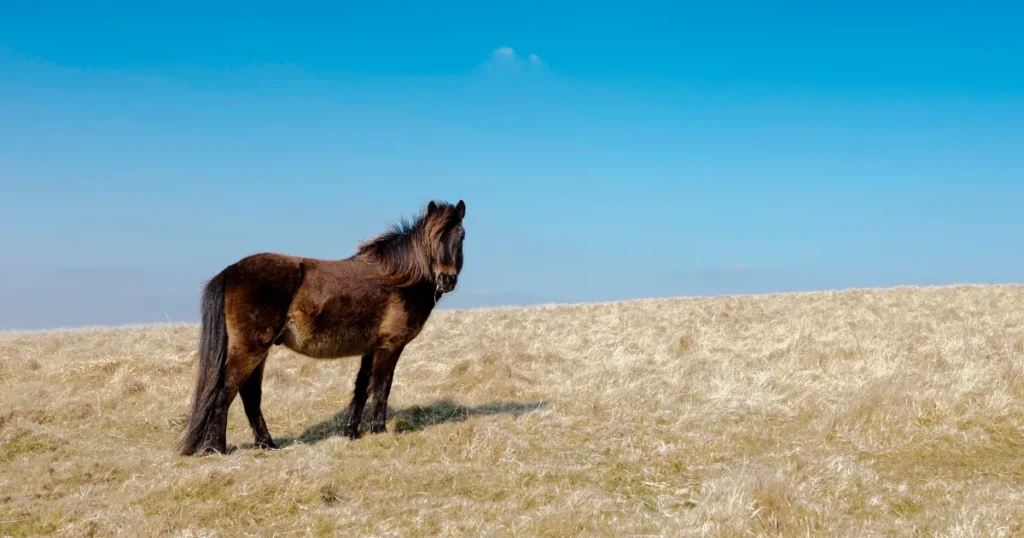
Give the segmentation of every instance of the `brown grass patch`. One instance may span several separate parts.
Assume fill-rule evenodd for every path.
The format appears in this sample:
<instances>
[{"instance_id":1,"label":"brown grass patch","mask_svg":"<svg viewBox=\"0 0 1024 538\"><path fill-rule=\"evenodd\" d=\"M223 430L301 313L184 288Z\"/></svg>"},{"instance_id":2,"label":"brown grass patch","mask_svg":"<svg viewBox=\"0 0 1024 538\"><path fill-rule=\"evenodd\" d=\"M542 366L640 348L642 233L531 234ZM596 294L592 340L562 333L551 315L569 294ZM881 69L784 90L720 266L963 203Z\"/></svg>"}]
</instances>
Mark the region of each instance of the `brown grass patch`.
<instances>
[{"instance_id":1,"label":"brown grass patch","mask_svg":"<svg viewBox=\"0 0 1024 538\"><path fill-rule=\"evenodd\" d=\"M240 401L231 408L228 456L181 458L174 453L188 409L198 335L196 326L133 327L104 330L0 334L0 536L174 535L583 536L1016 536L1024 533L1024 289L1017 286L962 286L671 300L437 313L397 366L387 433L351 442L341 435L358 360L315 361L275 348L265 371L264 412L271 432L284 447L276 452L255 450Z\"/></svg>"}]
</instances>

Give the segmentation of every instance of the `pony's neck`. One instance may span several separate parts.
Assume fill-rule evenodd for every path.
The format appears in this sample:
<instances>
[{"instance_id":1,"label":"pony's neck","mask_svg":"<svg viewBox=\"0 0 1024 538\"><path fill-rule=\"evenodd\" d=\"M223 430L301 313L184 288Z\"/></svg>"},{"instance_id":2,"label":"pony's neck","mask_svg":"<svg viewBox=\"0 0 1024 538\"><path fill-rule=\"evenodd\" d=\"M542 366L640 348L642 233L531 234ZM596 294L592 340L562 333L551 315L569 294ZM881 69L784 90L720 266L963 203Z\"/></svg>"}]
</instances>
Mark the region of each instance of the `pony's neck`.
<instances>
[{"instance_id":1,"label":"pony's neck","mask_svg":"<svg viewBox=\"0 0 1024 538\"><path fill-rule=\"evenodd\" d=\"M402 287L408 287L432 282L429 259L427 249L423 246L422 227L419 222L414 225L402 225L360 247L357 256L371 261L380 266L380 271L385 278Z\"/></svg>"}]
</instances>

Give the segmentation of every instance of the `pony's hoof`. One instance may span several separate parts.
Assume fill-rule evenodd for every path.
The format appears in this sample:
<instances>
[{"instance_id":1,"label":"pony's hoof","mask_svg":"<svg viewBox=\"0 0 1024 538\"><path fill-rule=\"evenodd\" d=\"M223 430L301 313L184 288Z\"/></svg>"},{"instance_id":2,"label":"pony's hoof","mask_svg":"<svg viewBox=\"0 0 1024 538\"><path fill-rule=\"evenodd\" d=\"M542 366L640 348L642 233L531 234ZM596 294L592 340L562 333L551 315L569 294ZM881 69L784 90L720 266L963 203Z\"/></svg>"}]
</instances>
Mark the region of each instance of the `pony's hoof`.
<instances>
[{"instance_id":1,"label":"pony's hoof","mask_svg":"<svg viewBox=\"0 0 1024 538\"><path fill-rule=\"evenodd\" d=\"M351 440L358 440L361 436L360 432L356 429L349 429L347 428L344 432L345 437L349 438Z\"/></svg>"},{"instance_id":2,"label":"pony's hoof","mask_svg":"<svg viewBox=\"0 0 1024 538\"><path fill-rule=\"evenodd\" d=\"M205 446L195 453L199 456L222 455L227 453L226 447Z\"/></svg>"},{"instance_id":3,"label":"pony's hoof","mask_svg":"<svg viewBox=\"0 0 1024 538\"><path fill-rule=\"evenodd\" d=\"M375 424L370 426L370 432L373 434L383 434L387 433L387 429L385 424Z\"/></svg>"},{"instance_id":4,"label":"pony's hoof","mask_svg":"<svg viewBox=\"0 0 1024 538\"><path fill-rule=\"evenodd\" d=\"M254 444L257 448L267 450L274 450L280 447L271 439L262 441L258 441Z\"/></svg>"}]
</instances>

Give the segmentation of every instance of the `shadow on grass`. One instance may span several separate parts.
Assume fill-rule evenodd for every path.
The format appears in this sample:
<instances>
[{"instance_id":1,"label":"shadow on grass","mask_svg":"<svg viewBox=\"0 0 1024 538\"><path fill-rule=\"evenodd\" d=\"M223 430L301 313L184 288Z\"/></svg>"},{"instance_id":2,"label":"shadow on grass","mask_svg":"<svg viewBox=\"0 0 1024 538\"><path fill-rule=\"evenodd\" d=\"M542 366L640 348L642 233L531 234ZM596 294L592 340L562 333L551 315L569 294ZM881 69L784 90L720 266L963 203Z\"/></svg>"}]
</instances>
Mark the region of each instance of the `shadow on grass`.
<instances>
[{"instance_id":1,"label":"shadow on grass","mask_svg":"<svg viewBox=\"0 0 1024 538\"><path fill-rule=\"evenodd\" d=\"M527 402L493 402L476 406L467 406L445 400L426 406L413 406L405 409L388 411L388 432L397 433L416 432L432 426L446 423L461 422L471 417L501 414L509 414L516 417L541 408L545 405L543 401ZM284 447L298 443L311 444L334 437L344 437L344 428L350 414L348 409L344 409L326 420L310 427L299 436L276 439L277 446ZM364 436L370 435L368 430L369 410L367 410L362 421L361 431ZM252 442L238 447L248 449L255 448Z\"/></svg>"}]
</instances>

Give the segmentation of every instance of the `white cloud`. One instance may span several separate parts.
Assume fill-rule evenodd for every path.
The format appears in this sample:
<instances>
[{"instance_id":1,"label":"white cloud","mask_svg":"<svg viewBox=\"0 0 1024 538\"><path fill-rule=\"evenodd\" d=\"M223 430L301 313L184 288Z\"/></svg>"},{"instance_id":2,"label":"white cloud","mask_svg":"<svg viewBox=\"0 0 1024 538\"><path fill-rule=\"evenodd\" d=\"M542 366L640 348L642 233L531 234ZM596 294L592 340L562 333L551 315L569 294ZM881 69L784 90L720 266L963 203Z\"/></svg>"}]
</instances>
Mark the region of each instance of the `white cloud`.
<instances>
[{"instance_id":1,"label":"white cloud","mask_svg":"<svg viewBox=\"0 0 1024 538\"><path fill-rule=\"evenodd\" d=\"M504 46L494 50L493 53L495 56L509 58L515 58L516 54L513 48L506 46Z\"/></svg>"},{"instance_id":2,"label":"white cloud","mask_svg":"<svg viewBox=\"0 0 1024 538\"><path fill-rule=\"evenodd\" d=\"M520 53L510 46L502 46L492 50L488 60L481 66L483 70L493 76L507 77L512 76L523 76L533 73L539 74L546 71L548 67L538 54L533 53L525 54Z\"/></svg>"}]
</instances>

